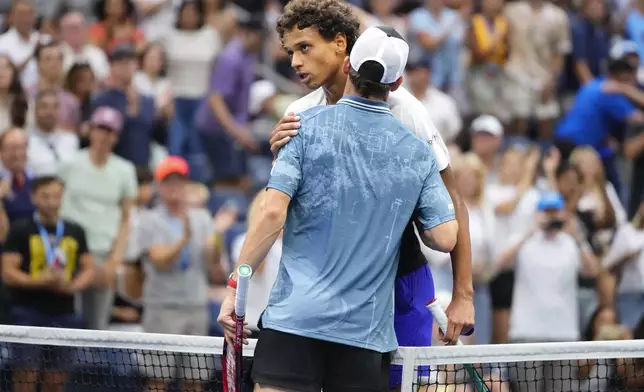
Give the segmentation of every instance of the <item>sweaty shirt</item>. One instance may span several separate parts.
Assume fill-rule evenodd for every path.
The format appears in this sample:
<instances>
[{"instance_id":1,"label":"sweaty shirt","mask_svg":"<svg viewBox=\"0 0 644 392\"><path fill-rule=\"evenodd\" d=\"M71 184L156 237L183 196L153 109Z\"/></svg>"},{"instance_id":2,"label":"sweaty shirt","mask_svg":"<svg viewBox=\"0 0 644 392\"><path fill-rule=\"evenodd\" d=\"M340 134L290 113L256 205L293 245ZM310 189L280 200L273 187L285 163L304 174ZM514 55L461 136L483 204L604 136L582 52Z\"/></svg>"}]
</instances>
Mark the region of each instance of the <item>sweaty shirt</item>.
<instances>
[{"instance_id":1,"label":"sweaty shirt","mask_svg":"<svg viewBox=\"0 0 644 392\"><path fill-rule=\"evenodd\" d=\"M454 219L454 209L450 196L441 179L436 161L428 143L417 137L394 116L385 103L349 95L333 106L319 107L301 113L301 127L299 133L280 152L273 168L268 187L283 192L291 197L283 238L283 252L279 271L261 322L264 327L292 334L384 352L392 351L398 348L393 326L393 292L402 234L416 209L419 213L420 228L425 230Z\"/></svg>"}]
</instances>

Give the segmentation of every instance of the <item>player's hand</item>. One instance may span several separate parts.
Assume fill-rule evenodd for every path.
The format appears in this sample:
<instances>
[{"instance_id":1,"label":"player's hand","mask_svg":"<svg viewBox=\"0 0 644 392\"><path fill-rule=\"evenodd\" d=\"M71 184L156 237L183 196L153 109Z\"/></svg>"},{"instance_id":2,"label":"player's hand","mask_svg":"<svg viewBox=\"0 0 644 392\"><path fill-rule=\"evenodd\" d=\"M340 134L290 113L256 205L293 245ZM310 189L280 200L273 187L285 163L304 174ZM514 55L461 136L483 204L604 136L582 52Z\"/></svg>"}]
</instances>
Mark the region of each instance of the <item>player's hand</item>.
<instances>
[{"instance_id":1,"label":"player's hand","mask_svg":"<svg viewBox=\"0 0 644 392\"><path fill-rule=\"evenodd\" d=\"M228 344L234 344L236 324L234 314L235 290L229 287L227 293L222 303L219 315L217 321L222 327L224 330L224 335ZM244 324L243 338L242 340L243 344L248 344L248 338L251 334L251 332L247 327L246 321Z\"/></svg>"},{"instance_id":2,"label":"player's hand","mask_svg":"<svg viewBox=\"0 0 644 392\"><path fill-rule=\"evenodd\" d=\"M286 116L282 117L270 134L270 139L271 151L275 158L279 150L290 141L291 137L296 136L300 127L300 117L295 115L295 113L288 113Z\"/></svg>"},{"instance_id":3,"label":"player's hand","mask_svg":"<svg viewBox=\"0 0 644 392\"><path fill-rule=\"evenodd\" d=\"M455 345L462 333L471 331L474 327L474 308L473 299L462 296L454 295L449 305L446 310L448 321L447 331L444 333L440 332L441 339L447 344L451 345Z\"/></svg>"}]
</instances>

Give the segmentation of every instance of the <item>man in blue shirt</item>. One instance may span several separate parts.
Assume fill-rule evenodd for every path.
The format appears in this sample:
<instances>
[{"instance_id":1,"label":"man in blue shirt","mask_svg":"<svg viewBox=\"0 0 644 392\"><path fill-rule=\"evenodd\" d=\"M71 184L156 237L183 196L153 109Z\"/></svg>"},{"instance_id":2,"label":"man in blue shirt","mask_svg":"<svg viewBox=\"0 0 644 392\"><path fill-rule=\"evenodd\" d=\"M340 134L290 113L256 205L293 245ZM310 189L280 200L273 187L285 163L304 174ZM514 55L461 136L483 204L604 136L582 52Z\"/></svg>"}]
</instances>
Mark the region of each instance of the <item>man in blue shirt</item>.
<instances>
[{"instance_id":1,"label":"man in blue shirt","mask_svg":"<svg viewBox=\"0 0 644 392\"><path fill-rule=\"evenodd\" d=\"M562 151L562 155L566 158L575 146L591 146L597 150L603 161L607 179L620 191L621 185L615 163L615 151L610 142L611 133L622 130L626 125L644 122L644 115L629 100L625 94L611 91L611 84L636 86L636 70L630 58L630 53L619 50L612 50L606 77L600 77L588 83L579 90L572 108L559 123L556 132L557 144Z\"/></svg>"},{"instance_id":2,"label":"man in blue shirt","mask_svg":"<svg viewBox=\"0 0 644 392\"><path fill-rule=\"evenodd\" d=\"M386 102L389 92L400 87L409 49L407 44L393 29L372 27L358 38L344 67L344 72L349 75L342 99L334 106L317 107L302 113L299 133L279 152L262 204L261 215L252 221L238 262L257 268L284 226L283 251L279 272L267 308L260 321L261 328L255 353L252 378L262 391L340 391L350 386L357 390L388 390L390 353L398 347L393 322L393 290L402 235L413 213L418 212L418 227L425 244L446 253L455 246L458 227L451 198L441 179L430 146L416 136L391 114ZM234 274L229 281L230 289L219 318L229 340L234 335L233 308L236 283Z\"/></svg>"}]
</instances>

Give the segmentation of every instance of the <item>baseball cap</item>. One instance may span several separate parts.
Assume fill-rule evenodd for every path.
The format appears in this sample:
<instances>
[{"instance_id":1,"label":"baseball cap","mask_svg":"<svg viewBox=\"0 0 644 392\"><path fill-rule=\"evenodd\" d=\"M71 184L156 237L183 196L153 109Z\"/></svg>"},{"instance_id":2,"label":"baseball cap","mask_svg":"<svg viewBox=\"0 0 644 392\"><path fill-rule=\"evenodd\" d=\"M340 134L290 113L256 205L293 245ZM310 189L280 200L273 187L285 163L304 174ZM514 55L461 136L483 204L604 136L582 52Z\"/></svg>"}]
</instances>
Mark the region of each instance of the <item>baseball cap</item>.
<instances>
[{"instance_id":1,"label":"baseball cap","mask_svg":"<svg viewBox=\"0 0 644 392\"><path fill-rule=\"evenodd\" d=\"M126 43L121 43L112 49L109 53L109 61L112 62L121 60L126 59L136 59L136 51L133 45Z\"/></svg>"},{"instance_id":2,"label":"baseball cap","mask_svg":"<svg viewBox=\"0 0 644 392\"><path fill-rule=\"evenodd\" d=\"M365 30L356 41L350 54L349 58L351 66L360 76L370 81L379 83L388 84L394 83L403 75L407 61L409 52L409 46L398 32L390 26L379 26L377 27L371 27Z\"/></svg>"},{"instance_id":3,"label":"baseball cap","mask_svg":"<svg viewBox=\"0 0 644 392\"><path fill-rule=\"evenodd\" d=\"M560 210L564 208L565 202L563 196L558 192L543 192L540 196L539 200L537 204L537 208L539 211L552 210Z\"/></svg>"},{"instance_id":4,"label":"baseball cap","mask_svg":"<svg viewBox=\"0 0 644 392\"><path fill-rule=\"evenodd\" d=\"M123 122L120 112L115 109L111 107L105 106L101 106L96 109L93 113L90 120L90 124L94 126L99 127L105 128L115 132L120 132L122 128Z\"/></svg>"},{"instance_id":5,"label":"baseball cap","mask_svg":"<svg viewBox=\"0 0 644 392\"><path fill-rule=\"evenodd\" d=\"M187 178L189 174L189 166L187 162L182 158L178 156L169 156L159 162L155 170L155 179L160 182L167 178L170 174L178 174Z\"/></svg>"},{"instance_id":6,"label":"baseball cap","mask_svg":"<svg viewBox=\"0 0 644 392\"><path fill-rule=\"evenodd\" d=\"M490 115L481 115L474 120L471 125L470 129L473 134L481 132L485 132L498 137L502 137L504 134L503 126L499 120L495 117Z\"/></svg>"},{"instance_id":7,"label":"baseball cap","mask_svg":"<svg viewBox=\"0 0 644 392\"><path fill-rule=\"evenodd\" d=\"M609 72L635 71L635 67L628 58L633 55L640 57L637 49L637 45L632 41L626 40L621 40L613 44L609 52L608 67Z\"/></svg>"}]
</instances>

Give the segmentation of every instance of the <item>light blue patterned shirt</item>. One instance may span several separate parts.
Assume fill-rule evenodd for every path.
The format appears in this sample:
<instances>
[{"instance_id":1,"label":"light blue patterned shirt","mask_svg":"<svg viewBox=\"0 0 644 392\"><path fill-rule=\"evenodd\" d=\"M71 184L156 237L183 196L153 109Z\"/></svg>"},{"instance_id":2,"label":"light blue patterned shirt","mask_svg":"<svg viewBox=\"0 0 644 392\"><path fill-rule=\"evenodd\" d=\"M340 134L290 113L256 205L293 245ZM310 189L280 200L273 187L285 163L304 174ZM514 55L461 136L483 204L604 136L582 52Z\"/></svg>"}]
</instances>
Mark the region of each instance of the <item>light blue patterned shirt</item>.
<instances>
[{"instance_id":1,"label":"light blue patterned shirt","mask_svg":"<svg viewBox=\"0 0 644 392\"><path fill-rule=\"evenodd\" d=\"M279 272L262 319L263 327L297 335L383 352L389 352L398 348L393 325L393 294L401 236L415 209L420 211L420 224L426 230L455 218L451 199L442 181L429 144L418 138L390 113L386 103L350 96L340 100L337 105L312 108L301 114L301 131L279 152L268 186L291 196L283 239L283 252Z\"/></svg>"}]
</instances>

